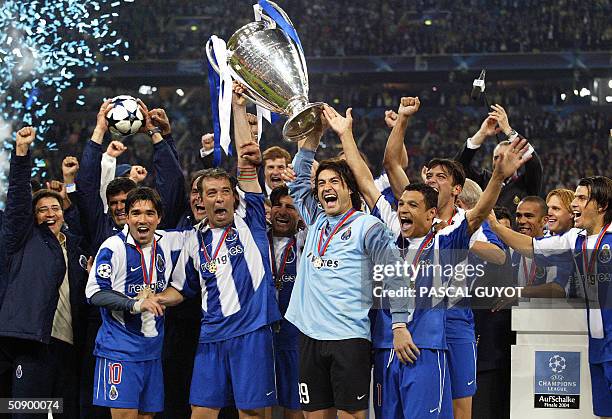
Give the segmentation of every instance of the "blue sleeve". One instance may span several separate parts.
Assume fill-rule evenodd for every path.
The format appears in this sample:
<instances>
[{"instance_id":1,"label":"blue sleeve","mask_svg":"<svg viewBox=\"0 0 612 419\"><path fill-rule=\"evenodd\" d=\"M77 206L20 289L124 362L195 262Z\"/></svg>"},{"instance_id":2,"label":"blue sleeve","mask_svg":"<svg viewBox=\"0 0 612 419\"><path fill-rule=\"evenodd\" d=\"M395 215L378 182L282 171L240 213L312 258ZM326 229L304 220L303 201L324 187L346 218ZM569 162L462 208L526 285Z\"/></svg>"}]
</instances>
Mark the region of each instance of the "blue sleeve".
<instances>
[{"instance_id":1,"label":"blue sleeve","mask_svg":"<svg viewBox=\"0 0 612 419\"><path fill-rule=\"evenodd\" d=\"M244 220L250 229L257 229L266 232L267 230L267 224L265 214L264 197L263 193L256 193L244 192L244 198L246 214Z\"/></svg>"},{"instance_id":2,"label":"blue sleeve","mask_svg":"<svg viewBox=\"0 0 612 419\"><path fill-rule=\"evenodd\" d=\"M30 182L32 163L30 151L26 156L18 156L13 152L10 163L9 180L5 212L4 227L3 231L4 235L4 241L6 254L10 255L16 252L25 245L25 241L31 233L34 226L34 218L32 208L32 191Z\"/></svg>"},{"instance_id":3,"label":"blue sleeve","mask_svg":"<svg viewBox=\"0 0 612 419\"><path fill-rule=\"evenodd\" d=\"M168 140L164 140L154 145L154 155L153 159L155 172L155 182L156 188L160 195L163 209L162 228L168 229L176 227L181 217L186 210L188 206L185 189L185 180L177 156L176 151L171 145Z\"/></svg>"},{"instance_id":4,"label":"blue sleeve","mask_svg":"<svg viewBox=\"0 0 612 419\"><path fill-rule=\"evenodd\" d=\"M488 221L485 221L482 225L482 230L487 239L488 242L495 245L499 247L500 249L505 250L505 244L494 234L490 228Z\"/></svg>"},{"instance_id":5,"label":"blue sleeve","mask_svg":"<svg viewBox=\"0 0 612 419\"><path fill-rule=\"evenodd\" d=\"M91 240L97 244L108 238L104 236L105 227L108 221L104 212L104 206L99 194L101 173L102 146L90 140L85 145L76 182L80 197L77 202L79 206L79 210L84 221Z\"/></svg>"},{"instance_id":6,"label":"blue sleeve","mask_svg":"<svg viewBox=\"0 0 612 419\"><path fill-rule=\"evenodd\" d=\"M311 170L315 154L315 152L311 150L300 149L294 158L293 164L293 168L296 173L296 180L288 184L289 189L295 205L301 217L307 225L313 224L316 218L322 210L319 206L312 191L310 178Z\"/></svg>"},{"instance_id":7,"label":"blue sleeve","mask_svg":"<svg viewBox=\"0 0 612 419\"><path fill-rule=\"evenodd\" d=\"M133 307L136 301L118 292L111 290L100 290L93 295L90 299L91 304L99 307L103 307L109 310L116 311L130 311Z\"/></svg>"}]
</instances>

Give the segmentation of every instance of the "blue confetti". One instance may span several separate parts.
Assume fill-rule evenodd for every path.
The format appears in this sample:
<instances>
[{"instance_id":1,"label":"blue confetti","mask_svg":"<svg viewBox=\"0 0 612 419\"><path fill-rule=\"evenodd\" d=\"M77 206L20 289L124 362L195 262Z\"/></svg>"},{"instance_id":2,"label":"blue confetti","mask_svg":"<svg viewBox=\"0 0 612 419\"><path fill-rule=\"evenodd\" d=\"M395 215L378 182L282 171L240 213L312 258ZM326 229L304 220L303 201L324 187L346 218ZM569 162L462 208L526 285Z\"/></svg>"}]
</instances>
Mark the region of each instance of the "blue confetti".
<instances>
[{"instance_id":1,"label":"blue confetti","mask_svg":"<svg viewBox=\"0 0 612 419\"><path fill-rule=\"evenodd\" d=\"M15 128L29 123L37 127L36 143L48 150L57 150L57 144L53 142L44 143L44 135L55 122L47 116L51 104L55 108L59 108L63 92L71 86L82 90L85 83L75 81L74 68L106 71L109 67L100 65L95 58L126 55L128 45L111 26L112 19L119 14L113 10L122 3L116 0L37 0L26 2L22 0L4 0L0 5L0 129L2 145L0 152L8 153L13 147L11 135ZM33 174L47 175L40 169L46 166L45 160L37 159ZM6 167L0 167L0 192L6 181ZM82 107L85 103L85 95L79 95L75 102Z\"/></svg>"}]
</instances>

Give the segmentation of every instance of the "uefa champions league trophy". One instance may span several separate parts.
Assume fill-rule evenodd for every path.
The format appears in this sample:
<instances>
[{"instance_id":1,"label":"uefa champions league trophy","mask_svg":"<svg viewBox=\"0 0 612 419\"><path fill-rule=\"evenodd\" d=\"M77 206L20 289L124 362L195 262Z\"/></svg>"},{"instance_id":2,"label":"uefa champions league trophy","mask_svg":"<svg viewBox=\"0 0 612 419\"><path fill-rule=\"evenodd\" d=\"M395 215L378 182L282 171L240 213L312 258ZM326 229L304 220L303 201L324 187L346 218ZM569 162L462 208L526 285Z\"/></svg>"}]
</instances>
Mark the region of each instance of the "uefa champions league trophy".
<instances>
[{"instance_id":1,"label":"uefa champions league trophy","mask_svg":"<svg viewBox=\"0 0 612 419\"><path fill-rule=\"evenodd\" d=\"M267 15L262 14L262 20L245 24L233 34L227 43L227 62L231 76L246 87L245 96L255 103L273 112L283 114L289 117L283 128L283 136L287 141L296 142L305 138L311 132L320 127L323 102L309 103L308 98L309 87L306 63L302 49ZM211 40L206 43L206 54L214 70L219 72L211 53ZM293 26L288 16L279 6L270 1L269 3ZM220 60L225 57L215 57Z\"/></svg>"}]
</instances>

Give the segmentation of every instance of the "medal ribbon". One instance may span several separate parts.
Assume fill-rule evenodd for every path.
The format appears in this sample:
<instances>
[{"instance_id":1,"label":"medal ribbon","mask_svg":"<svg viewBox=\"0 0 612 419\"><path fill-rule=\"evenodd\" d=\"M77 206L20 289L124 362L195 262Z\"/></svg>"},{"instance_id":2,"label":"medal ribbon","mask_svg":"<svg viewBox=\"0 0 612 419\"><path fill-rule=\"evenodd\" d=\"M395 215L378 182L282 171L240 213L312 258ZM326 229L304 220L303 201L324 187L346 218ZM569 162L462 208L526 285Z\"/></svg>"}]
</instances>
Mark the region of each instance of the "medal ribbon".
<instances>
[{"instance_id":1,"label":"medal ribbon","mask_svg":"<svg viewBox=\"0 0 612 419\"><path fill-rule=\"evenodd\" d=\"M586 250L587 250L586 246L587 246L588 237L585 238L582 244L583 263L586 275L590 274L594 267L596 258L596 254L598 253L600 247L604 236L607 231L612 223L609 223L603 227L598 236L593 251L590 258L588 256Z\"/></svg>"},{"instance_id":2,"label":"medal ribbon","mask_svg":"<svg viewBox=\"0 0 612 419\"><path fill-rule=\"evenodd\" d=\"M447 225L451 225L453 219L456 214L456 207L453 207L453 211L451 217L448 219L447 224Z\"/></svg>"},{"instance_id":3,"label":"medal ribbon","mask_svg":"<svg viewBox=\"0 0 612 419\"><path fill-rule=\"evenodd\" d=\"M435 236L436 232L435 231L431 231L425 238L422 243L421 243L413 260L412 265L415 269L418 264L421 256L427 246L432 240Z\"/></svg>"},{"instance_id":4,"label":"medal ribbon","mask_svg":"<svg viewBox=\"0 0 612 419\"><path fill-rule=\"evenodd\" d=\"M144 284L150 287L153 279L153 275L156 255L157 243L155 239L153 239L152 249L151 254L151 260L148 275L143 252L139 244L136 242L136 248L139 253L141 257L141 266L143 274Z\"/></svg>"},{"instance_id":5,"label":"medal ribbon","mask_svg":"<svg viewBox=\"0 0 612 419\"><path fill-rule=\"evenodd\" d=\"M281 258L282 262L280 268L277 273L276 260L276 256L272 242L272 238L270 241L270 245L272 257L272 266L273 274L275 278L279 278L283 276L285 269L288 257L289 252L295 244L295 239L292 238L283 251Z\"/></svg>"},{"instance_id":6,"label":"medal ribbon","mask_svg":"<svg viewBox=\"0 0 612 419\"><path fill-rule=\"evenodd\" d=\"M527 271L527 260L528 259L523 256L522 255L523 262L523 266L524 276L526 279L526 284L531 286L534 281L537 267L535 260L532 260L532 262L529 273Z\"/></svg>"},{"instance_id":7,"label":"medal ribbon","mask_svg":"<svg viewBox=\"0 0 612 419\"><path fill-rule=\"evenodd\" d=\"M207 263L209 263L214 260L216 259L221 247L225 240L228 234L232 227L230 224L225 230L220 240L219 241L215 250L212 257L207 253L206 247L204 243L204 239L202 236L202 242L201 249ZM212 245L212 240L211 243Z\"/></svg>"},{"instance_id":8,"label":"medal ribbon","mask_svg":"<svg viewBox=\"0 0 612 419\"><path fill-rule=\"evenodd\" d=\"M348 211L345 215L336 225L333 230L327 238L324 243L322 248L323 239L323 235L326 229L327 228L322 228L321 231L317 246L318 253L320 257L324 256L326 250L330 243L332 238L337 232L345 223L356 211L353 207L352 209Z\"/></svg>"}]
</instances>

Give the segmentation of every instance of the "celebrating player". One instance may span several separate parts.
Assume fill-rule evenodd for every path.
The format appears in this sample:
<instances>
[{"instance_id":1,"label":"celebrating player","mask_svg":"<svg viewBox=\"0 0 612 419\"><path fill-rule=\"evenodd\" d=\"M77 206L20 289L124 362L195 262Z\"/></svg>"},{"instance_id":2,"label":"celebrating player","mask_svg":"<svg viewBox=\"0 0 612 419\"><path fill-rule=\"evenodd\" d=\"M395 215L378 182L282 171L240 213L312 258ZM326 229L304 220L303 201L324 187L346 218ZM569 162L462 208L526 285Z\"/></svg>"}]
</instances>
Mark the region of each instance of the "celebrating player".
<instances>
[{"instance_id":1,"label":"celebrating player","mask_svg":"<svg viewBox=\"0 0 612 419\"><path fill-rule=\"evenodd\" d=\"M280 319L270 267L263 194L257 179L257 165L261 159L258 145L252 141L244 107L234 108L239 175L237 181L222 169L208 169L202 174L199 186L206 213L206 222L189 234L179 260L179 265L173 277L172 287L157 298L160 304L172 306L201 291L203 316L190 393L193 419L217 418L221 407L235 405L243 416L263 418L265 407L276 405L277 397L274 369L272 324ZM241 217L235 212L241 200L238 195L237 185L244 193L245 216Z\"/></svg>"},{"instance_id":2,"label":"celebrating player","mask_svg":"<svg viewBox=\"0 0 612 419\"><path fill-rule=\"evenodd\" d=\"M161 201L157 192L149 188L139 187L129 192L126 199L127 228L104 242L98 253L87 284L86 295L91 303L102 308L102 325L97 336L94 354L97 358L94 379L94 405L110 407L113 418L152 418L155 413L163 411L164 391L161 360L163 336L163 307L151 297L164 290L168 285L173 268L173 257L182 249L183 239L182 233L156 231L162 216Z\"/></svg>"}]
</instances>

